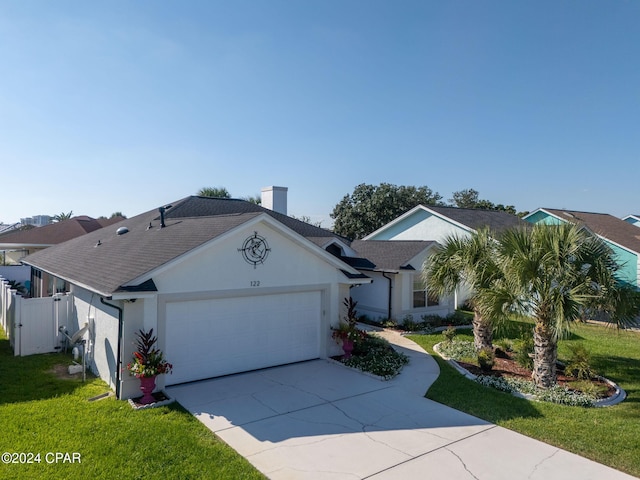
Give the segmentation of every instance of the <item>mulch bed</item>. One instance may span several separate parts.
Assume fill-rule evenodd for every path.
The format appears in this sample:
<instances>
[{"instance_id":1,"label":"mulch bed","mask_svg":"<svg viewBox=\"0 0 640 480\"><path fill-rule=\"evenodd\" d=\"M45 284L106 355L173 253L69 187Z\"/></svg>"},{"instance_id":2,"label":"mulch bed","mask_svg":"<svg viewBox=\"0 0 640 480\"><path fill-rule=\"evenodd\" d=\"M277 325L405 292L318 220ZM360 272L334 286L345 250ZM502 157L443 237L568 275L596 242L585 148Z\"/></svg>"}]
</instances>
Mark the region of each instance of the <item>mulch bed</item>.
<instances>
[{"instance_id":1,"label":"mulch bed","mask_svg":"<svg viewBox=\"0 0 640 480\"><path fill-rule=\"evenodd\" d=\"M514 360L512 354L506 353L507 358L503 358L496 356L493 369L489 372L485 372L477 366L469 363L457 361L459 365L474 375L483 375L487 376L519 378L526 380L532 380L532 371L522 367ZM605 389L606 387L606 393L600 396L600 398L607 398L612 396L616 393L616 389L604 381L595 378L590 380L594 384ZM557 375L557 383L576 391L571 382L577 382L576 378L564 375L562 371L558 370Z\"/></svg>"}]
</instances>

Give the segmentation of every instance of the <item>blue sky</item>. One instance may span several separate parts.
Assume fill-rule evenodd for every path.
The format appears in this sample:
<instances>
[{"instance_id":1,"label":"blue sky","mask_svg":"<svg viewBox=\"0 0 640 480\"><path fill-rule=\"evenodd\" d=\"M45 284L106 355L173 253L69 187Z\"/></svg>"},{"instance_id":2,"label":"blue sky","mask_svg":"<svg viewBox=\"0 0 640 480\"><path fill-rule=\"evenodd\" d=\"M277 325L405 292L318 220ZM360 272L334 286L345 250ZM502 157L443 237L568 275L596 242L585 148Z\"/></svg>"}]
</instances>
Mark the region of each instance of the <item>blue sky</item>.
<instances>
[{"instance_id":1,"label":"blue sky","mask_svg":"<svg viewBox=\"0 0 640 480\"><path fill-rule=\"evenodd\" d=\"M448 200L454 191L474 187L482 198L529 211L541 206L604 212L619 216L639 212L640 116L640 1L537 1L358 1L350 0L224 1L0 1L0 221L11 222L27 216L65 212L98 216L120 211L131 216L197 192L203 186L224 186L236 197L255 195L266 185L289 186L289 213L329 225L332 208L359 183L428 186Z\"/></svg>"}]
</instances>

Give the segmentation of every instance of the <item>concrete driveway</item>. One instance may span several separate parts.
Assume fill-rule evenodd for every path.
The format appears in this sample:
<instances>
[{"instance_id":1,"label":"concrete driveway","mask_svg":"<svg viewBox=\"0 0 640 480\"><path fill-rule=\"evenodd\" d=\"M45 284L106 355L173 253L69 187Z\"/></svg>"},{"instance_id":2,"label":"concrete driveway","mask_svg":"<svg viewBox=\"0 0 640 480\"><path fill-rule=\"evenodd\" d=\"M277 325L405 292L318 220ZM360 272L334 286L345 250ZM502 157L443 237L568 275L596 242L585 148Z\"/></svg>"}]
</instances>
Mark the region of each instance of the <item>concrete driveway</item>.
<instances>
[{"instance_id":1,"label":"concrete driveway","mask_svg":"<svg viewBox=\"0 0 640 480\"><path fill-rule=\"evenodd\" d=\"M492 424L424 398L424 393L439 374L437 363L416 344L394 333L384 333L386 337L411 358L411 363L392 381L383 381L325 360L317 360L171 387L166 391L222 439L271 479L488 479L564 480L568 478L617 480L634 478L615 470Z\"/></svg>"}]
</instances>

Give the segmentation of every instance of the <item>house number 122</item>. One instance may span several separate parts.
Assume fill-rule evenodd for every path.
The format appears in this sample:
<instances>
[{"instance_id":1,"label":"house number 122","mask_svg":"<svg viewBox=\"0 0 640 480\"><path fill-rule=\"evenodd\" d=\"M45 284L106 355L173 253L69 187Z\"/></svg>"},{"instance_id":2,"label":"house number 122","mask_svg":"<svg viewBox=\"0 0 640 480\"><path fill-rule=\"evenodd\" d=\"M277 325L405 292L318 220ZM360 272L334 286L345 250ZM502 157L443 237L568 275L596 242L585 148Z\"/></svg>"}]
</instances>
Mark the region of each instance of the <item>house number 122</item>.
<instances>
[{"instance_id":1,"label":"house number 122","mask_svg":"<svg viewBox=\"0 0 640 480\"><path fill-rule=\"evenodd\" d=\"M250 281L250 286L253 287L259 287L260 285L260 281L254 280L255 281Z\"/></svg>"}]
</instances>

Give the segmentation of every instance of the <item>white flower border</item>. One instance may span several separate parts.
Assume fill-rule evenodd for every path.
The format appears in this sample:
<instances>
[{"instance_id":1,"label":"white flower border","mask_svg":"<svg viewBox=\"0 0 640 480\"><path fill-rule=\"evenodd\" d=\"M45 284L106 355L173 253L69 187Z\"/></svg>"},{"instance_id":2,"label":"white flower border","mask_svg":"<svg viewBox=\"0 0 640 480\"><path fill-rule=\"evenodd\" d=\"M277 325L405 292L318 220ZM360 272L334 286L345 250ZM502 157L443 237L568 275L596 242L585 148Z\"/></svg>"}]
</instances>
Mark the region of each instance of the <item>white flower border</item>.
<instances>
[{"instance_id":1,"label":"white flower border","mask_svg":"<svg viewBox=\"0 0 640 480\"><path fill-rule=\"evenodd\" d=\"M603 399L599 399L592 402L592 407L607 407L616 405L626 399L626 392L614 382L604 377L597 377L615 389L614 395ZM483 385L487 386L487 384L482 382L477 375L473 374L461 366L453 359L445 355L441 352L439 347L442 342L441 342L433 346L434 351L458 371L462 375L469 379L477 382ZM522 393L518 391L514 391L510 393L517 397L535 401L542 401L535 395Z\"/></svg>"}]
</instances>

